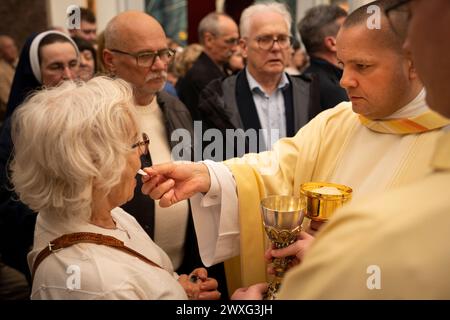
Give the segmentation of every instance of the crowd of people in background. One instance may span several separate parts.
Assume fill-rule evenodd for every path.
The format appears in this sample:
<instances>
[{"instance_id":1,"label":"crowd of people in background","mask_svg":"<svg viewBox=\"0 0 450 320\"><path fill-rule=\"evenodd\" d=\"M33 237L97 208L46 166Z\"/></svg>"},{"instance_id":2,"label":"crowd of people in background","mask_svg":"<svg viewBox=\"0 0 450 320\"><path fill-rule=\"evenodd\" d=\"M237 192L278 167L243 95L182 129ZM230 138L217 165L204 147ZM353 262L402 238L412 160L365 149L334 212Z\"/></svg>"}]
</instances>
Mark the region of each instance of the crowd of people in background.
<instances>
[{"instance_id":1,"label":"crowd of people in background","mask_svg":"<svg viewBox=\"0 0 450 320\"><path fill-rule=\"evenodd\" d=\"M97 75L107 75L107 71L104 66L103 60L104 38L104 32L97 34L96 18L93 12L86 8L81 8L80 29L72 29L66 30L61 27L51 27L52 30L68 33L79 49L80 56L78 77L83 81L87 81ZM176 51L175 59L168 66L167 84L165 90L177 97L183 97L183 81L187 74L204 50L204 35L199 35L200 43L193 43L183 47L172 39L167 38L167 46ZM6 117L6 109L17 63L19 58L19 53L16 41L10 36L0 34L0 124ZM294 39L290 47L291 55L286 62L286 73L290 75L299 75L304 73L308 66L310 59L298 38ZM235 34L234 44L231 53L227 53L220 63L224 63L224 73L219 74L223 77L237 73L246 67L246 59L238 43L238 38ZM220 16L214 13L203 19L203 24L211 29L211 17ZM215 28L224 34L219 23ZM222 51L213 42L213 46L218 52ZM204 30L199 28L199 32L212 32L209 30ZM212 80L208 78L205 82L204 86ZM207 53L208 58L215 54ZM209 70L205 76L211 73ZM200 88L196 94L200 94ZM185 101L181 98L184 103L188 105Z\"/></svg>"}]
</instances>

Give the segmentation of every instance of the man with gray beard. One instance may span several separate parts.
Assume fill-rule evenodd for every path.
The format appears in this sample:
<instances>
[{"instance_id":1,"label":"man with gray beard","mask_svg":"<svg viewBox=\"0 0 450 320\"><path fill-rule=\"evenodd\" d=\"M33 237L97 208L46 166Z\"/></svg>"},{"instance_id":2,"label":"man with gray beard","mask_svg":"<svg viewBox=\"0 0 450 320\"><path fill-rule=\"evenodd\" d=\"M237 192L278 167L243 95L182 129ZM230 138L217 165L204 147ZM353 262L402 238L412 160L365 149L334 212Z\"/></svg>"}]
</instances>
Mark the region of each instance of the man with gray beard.
<instances>
[{"instance_id":1,"label":"man with gray beard","mask_svg":"<svg viewBox=\"0 0 450 320\"><path fill-rule=\"evenodd\" d=\"M147 14L136 11L129 11L120 14L113 18L108 24L105 31L105 48L103 52L103 56L106 68L114 76L128 81L134 87L134 94L135 106L139 115L141 131L146 133L150 138L149 155L141 158L143 167L173 160L171 154L172 148L180 141L171 141L170 136L175 129L185 129L193 135L193 126L191 117L188 110L181 101L162 90L167 78L167 69L176 52L167 47L166 37L163 28L155 19ZM171 258L175 271L188 274L193 268L202 266L188 201L184 201L171 208L162 208L141 192L142 179L138 179L134 198L122 207L134 216L148 234ZM209 274L220 281L223 273L223 267L213 267L208 270ZM216 274L213 269L220 269ZM224 293L224 288L218 287Z\"/></svg>"}]
</instances>

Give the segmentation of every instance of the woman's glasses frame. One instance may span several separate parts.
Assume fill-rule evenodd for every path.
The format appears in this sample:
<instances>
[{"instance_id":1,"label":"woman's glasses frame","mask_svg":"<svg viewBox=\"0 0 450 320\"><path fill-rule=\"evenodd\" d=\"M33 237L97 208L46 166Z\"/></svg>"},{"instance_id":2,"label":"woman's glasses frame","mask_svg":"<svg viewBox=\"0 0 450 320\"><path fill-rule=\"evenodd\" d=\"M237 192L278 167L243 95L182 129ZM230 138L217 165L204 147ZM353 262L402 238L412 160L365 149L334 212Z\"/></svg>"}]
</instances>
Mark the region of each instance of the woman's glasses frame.
<instances>
[{"instance_id":1,"label":"woman's glasses frame","mask_svg":"<svg viewBox=\"0 0 450 320\"><path fill-rule=\"evenodd\" d=\"M142 140L132 145L131 148L133 149L137 147L139 148L140 155L145 155L149 154L149 138L147 134L146 133L142 133Z\"/></svg>"}]
</instances>

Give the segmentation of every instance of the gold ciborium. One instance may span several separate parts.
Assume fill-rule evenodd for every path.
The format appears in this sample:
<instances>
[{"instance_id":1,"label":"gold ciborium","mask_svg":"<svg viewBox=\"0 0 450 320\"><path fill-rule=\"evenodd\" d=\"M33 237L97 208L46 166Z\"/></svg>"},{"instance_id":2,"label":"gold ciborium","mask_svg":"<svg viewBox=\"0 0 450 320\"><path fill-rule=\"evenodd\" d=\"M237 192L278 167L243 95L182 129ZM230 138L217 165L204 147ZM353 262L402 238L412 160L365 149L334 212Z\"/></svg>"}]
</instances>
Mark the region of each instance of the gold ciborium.
<instances>
[{"instance_id":1,"label":"gold ciborium","mask_svg":"<svg viewBox=\"0 0 450 320\"><path fill-rule=\"evenodd\" d=\"M277 249L286 247L291 244L296 240L297 236L301 229L301 225L304 217L304 213L300 198L293 196L270 196L261 200L262 215L264 227L269 239ZM275 272L275 276L271 283L265 296L265 300L272 300L276 299L276 294L280 286L283 277L292 258L286 258L273 258L273 264Z\"/></svg>"},{"instance_id":2,"label":"gold ciborium","mask_svg":"<svg viewBox=\"0 0 450 320\"><path fill-rule=\"evenodd\" d=\"M309 182L301 185L300 190L300 196L302 203L302 205L305 209L305 213L308 218L315 222L327 222L338 208L350 200L352 195L352 189L344 185L324 182Z\"/></svg>"}]
</instances>

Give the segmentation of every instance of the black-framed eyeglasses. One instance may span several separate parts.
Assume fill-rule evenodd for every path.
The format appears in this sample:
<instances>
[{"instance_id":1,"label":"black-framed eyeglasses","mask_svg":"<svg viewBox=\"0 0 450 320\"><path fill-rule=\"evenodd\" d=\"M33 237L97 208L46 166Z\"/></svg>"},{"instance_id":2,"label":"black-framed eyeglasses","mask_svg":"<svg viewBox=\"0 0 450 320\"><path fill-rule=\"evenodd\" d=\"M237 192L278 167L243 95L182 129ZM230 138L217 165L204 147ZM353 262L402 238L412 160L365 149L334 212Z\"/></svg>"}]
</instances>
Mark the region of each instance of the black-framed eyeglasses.
<instances>
[{"instance_id":1,"label":"black-framed eyeglasses","mask_svg":"<svg viewBox=\"0 0 450 320\"><path fill-rule=\"evenodd\" d=\"M410 4L411 0L399 0L388 6L385 10L385 14L388 19L390 25L393 30L401 39L405 39L407 33L409 22L411 18L411 11Z\"/></svg>"},{"instance_id":2,"label":"black-framed eyeglasses","mask_svg":"<svg viewBox=\"0 0 450 320\"><path fill-rule=\"evenodd\" d=\"M170 63L175 55L176 51L170 48L160 49L161 50L151 52L131 53L123 51L116 49L108 49L112 52L131 56L136 59L136 64L141 67L152 67L155 62L157 56L165 63Z\"/></svg>"},{"instance_id":3,"label":"black-framed eyeglasses","mask_svg":"<svg viewBox=\"0 0 450 320\"><path fill-rule=\"evenodd\" d=\"M149 138L147 134L146 133L142 133L142 141L140 141L132 145L131 148L133 149L137 147L139 148L140 155L145 155L149 154Z\"/></svg>"},{"instance_id":4,"label":"black-framed eyeglasses","mask_svg":"<svg viewBox=\"0 0 450 320\"><path fill-rule=\"evenodd\" d=\"M281 49L285 49L289 47L291 45L292 41L292 37L287 35L280 35L276 36L266 35L264 36L259 36L254 39L258 42L258 47L263 50L271 50L276 41Z\"/></svg>"}]
</instances>

